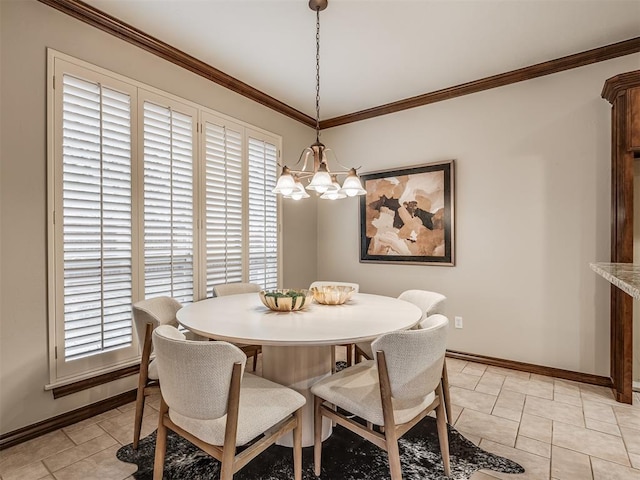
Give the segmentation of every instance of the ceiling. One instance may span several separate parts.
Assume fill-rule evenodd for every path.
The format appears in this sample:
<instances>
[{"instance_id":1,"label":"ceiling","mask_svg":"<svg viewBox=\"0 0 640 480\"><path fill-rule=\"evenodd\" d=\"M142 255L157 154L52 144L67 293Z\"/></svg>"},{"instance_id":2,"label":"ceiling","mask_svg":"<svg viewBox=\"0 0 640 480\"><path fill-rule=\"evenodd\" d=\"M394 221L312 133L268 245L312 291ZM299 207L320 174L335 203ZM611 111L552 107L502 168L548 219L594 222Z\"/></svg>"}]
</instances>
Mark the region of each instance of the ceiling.
<instances>
[{"instance_id":1,"label":"ceiling","mask_svg":"<svg viewBox=\"0 0 640 480\"><path fill-rule=\"evenodd\" d=\"M640 0L354 0L329 0L329 7L320 13L321 83L320 119L328 119L610 44L640 36ZM315 117L315 13L309 9L307 0L83 0L89 4L187 53L308 115Z\"/></svg>"}]
</instances>

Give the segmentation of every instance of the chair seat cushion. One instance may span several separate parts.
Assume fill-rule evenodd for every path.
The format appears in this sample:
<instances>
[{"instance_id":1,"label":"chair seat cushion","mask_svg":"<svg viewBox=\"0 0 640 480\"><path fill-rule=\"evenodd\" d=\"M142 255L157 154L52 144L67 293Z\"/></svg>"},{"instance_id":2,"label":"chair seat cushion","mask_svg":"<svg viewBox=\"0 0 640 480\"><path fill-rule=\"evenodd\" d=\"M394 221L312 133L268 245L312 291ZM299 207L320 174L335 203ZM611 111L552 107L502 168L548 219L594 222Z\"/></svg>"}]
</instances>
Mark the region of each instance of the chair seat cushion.
<instances>
[{"instance_id":1,"label":"chair seat cushion","mask_svg":"<svg viewBox=\"0 0 640 480\"><path fill-rule=\"evenodd\" d=\"M258 376L249 373L245 373L242 380L240 393L238 427L236 445L240 446L247 443L272 427L304 405L306 401L305 397L293 390ZM187 417L169 409L169 417L175 424L191 433L200 439L214 445L223 445L227 416L209 420L198 419Z\"/></svg>"},{"instance_id":2,"label":"chair seat cushion","mask_svg":"<svg viewBox=\"0 0 640 480\"><path fill-rule=\"evenodd\" d=\"M377 367L376 361L369 360L347 368L316 383L310 390L313 394L361 418L380 426L384 425ZM415 399L398 401L392 398L395 424L402 424L408 422L433 402L435 398L435 392L431 392L428 396Z\"/></svg>"}]
</instances>

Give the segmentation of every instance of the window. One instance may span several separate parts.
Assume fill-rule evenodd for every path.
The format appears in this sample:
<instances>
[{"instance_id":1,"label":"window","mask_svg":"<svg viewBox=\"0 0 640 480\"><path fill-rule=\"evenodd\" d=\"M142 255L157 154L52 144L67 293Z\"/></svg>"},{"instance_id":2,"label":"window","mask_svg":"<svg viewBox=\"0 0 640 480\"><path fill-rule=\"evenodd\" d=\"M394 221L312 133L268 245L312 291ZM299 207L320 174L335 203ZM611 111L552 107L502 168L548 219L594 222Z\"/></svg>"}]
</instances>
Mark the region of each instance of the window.
<instances>
[{"instance_id":1,"label":"window","mask_svg":"<svg viewBox=\"0 0 640 480\"><path fill-rule=\"evenodd\" d=\"M130 305L139 299L165 295L187 303L210 296L214 284L244 281L260 283L265 289L279 286L279 250L278 205L273 190L280 144L280 138L176 97L50 50L49 129L49 234L50 388L136 362L139 354Z\"/></svg>"}]
</instances>

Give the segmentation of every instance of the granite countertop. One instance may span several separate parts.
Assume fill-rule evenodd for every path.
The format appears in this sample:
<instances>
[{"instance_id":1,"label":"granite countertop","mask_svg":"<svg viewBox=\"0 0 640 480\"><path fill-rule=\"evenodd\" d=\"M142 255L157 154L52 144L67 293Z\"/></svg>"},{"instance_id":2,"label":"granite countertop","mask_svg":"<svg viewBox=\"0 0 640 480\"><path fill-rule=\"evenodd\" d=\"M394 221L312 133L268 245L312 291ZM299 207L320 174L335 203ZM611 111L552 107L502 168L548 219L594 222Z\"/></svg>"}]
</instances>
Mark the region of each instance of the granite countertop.
<instances>
[{"instance_id":1,"label":"granite countertop","mask_svg":"<svg viewBox=\"0 0 640 480\"><path fill-rule=\"evenodd\" d=\"M626 263L591 263L590 265L593 270L611 283L630 295L635 299L640 299L640 264Z\"/></svg>"}]
</instances>

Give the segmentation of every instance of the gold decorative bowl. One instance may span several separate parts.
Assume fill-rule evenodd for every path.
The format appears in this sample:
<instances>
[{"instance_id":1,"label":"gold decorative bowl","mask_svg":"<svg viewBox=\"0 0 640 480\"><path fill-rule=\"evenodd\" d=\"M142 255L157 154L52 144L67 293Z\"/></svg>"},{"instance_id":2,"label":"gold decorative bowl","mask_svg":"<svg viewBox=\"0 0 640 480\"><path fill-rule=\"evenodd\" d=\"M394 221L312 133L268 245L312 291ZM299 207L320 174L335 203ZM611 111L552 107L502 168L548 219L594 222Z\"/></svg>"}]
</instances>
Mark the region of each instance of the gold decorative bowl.
<instances>
[{"instance_id":1,"label":"gold decorative bowl","mask_svg":"<svg viewBox=\"0 0 640 480\"><path fill-rule=\"evenodd\" d=\"M349 300L355 291L355 288L348 286L338 286L326 285L328 286L312 287L311 291L316 302L327 305L338 305L343 304Z\"/></svg>"},{"instance_id":2,"label":"gold decorative bowl","mask_svg":"<svg viewBox=\"0 0 640 480\"><path fill-rule=\"evenodd\" d=\"M296 311L304 308L312 303L313 296L309 290L304 289L300 290L288 289L279 289L275 290L260 291L259 295L262 302L266 307L274 311Z\"/></svg>"}]
</instances>

